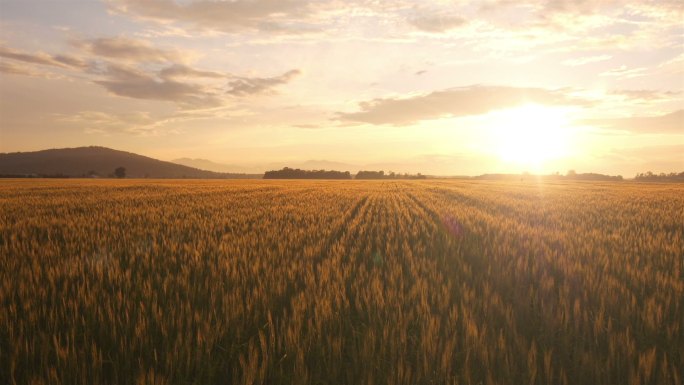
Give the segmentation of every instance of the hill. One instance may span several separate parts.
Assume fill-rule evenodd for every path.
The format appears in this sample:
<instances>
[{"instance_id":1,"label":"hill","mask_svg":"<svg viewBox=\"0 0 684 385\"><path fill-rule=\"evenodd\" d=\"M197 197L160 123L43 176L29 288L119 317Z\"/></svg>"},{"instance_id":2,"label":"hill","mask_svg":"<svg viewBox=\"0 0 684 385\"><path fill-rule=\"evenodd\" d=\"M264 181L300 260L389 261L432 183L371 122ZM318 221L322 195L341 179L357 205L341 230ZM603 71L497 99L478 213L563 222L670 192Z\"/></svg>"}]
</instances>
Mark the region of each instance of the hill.
<instances>
[{"instance_id":1,"label":"hill","mask_svg":"<svg viewBox=\"0 0 684 385\"><path fill-rule=\"evenodd\" d=\"M236 178L248 178L254 176L243 174L234 174L213 172L159 160L128 152L115 150L103 147L92 146L75 148L53 149L32 152L0 153L0 176L40 176L53 177L57 176L72 177L98 176L103 177L111 176L117 167L124 167L126 171L126 177L139 178L199 178L203 179Z\"/></svg>"},{"instance_id":2,"label":"hill","mask_svg":"<svg viewBox=\"0 0 684 385\"><path fill-rule=\"evenodd\" d=\"M255 177L260 178L266 170L278 170L287 167L305 170L359 170L359 166L346 163L324 160L307 160L303 162L275 162L258 164L226 164L200 158L189 158L185 157L183 158L173 159L171 162L195 168L217 172L224 172L233 173L237 172L251 174L260 174Z\"/></svg>"},{"instance_id":3,"label":"hill","mask_svg":"<svg viewBox=\"0 0 684 385\"><path fill-rule=\"evenodd\" d=\"M206 159L196 158L179 158L177 159L171 160L171 162L193 168L210 171L222 173L229 173L239 169L239 166L223 164L211 161Z\"/></svg>"},{"instance_id":4,"label":"hill","mask_svg":"<svg viewBox=\"0 0 684 385\"><path fill-rule=\"evenodd\" d=\"M522 181L527 180L562 181L568 181L572 180L579 181L622 181L623 177L619 175L615 176L593 173L577 173L571 172L566 175L553 174L547 175L538 175L525 173L521 174L486 174L470 177L470 179L481 180L497 180L514 181L518 180Z\"/></svg>"}]
</instances>

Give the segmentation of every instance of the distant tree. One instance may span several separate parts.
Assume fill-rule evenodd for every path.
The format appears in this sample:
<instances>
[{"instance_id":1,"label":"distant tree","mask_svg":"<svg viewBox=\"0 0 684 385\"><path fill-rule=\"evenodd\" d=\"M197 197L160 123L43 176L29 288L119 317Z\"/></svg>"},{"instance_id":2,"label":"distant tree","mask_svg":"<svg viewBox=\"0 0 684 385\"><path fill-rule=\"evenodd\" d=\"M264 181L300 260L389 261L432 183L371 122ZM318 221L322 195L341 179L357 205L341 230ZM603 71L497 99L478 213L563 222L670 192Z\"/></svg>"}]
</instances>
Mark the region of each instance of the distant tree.
<instances>
[{"instance_id":1,"label":"distant tree","mask_svg":"<svg viewBox=\"0 0 684 385\"><path fill-rule=\"evenodd\" d=\"M573 169L572 169L568 171L566 175L568 177L575 177L577 174L575 170Z\"/></svg>"},{"instance_id":2,"label":"distant tree","mask_svg":"<svg viewBox=\"0 0 684 385\"><path fill-rule=\"evenodd\" d=\"M285 166L283 169L279 170L266 171L263 177L265 179L351 179L351 174L347 170L346 172L330 170L331 171L321 170L309 170L293 169Z\"/></svg>"},{"instance_id":3,"label":"distant tree","mask_svg":"<svg viewBox=\"0 0 684 385\"><path fill-rule=\"evenodd\" d=\"M662 172L658 174L651 171L647 171L646 173L639 173L634 177L635 181L641 181L664 182L684 182L684 172L677 173L675 172L666 173Z\"/></svg>"},{"instance_id":4,"label":"distant tree","mask_svg":"<svg viewBox=\"0 0 684 385\"><path fill-rule=\"evenodd\" d=\"M565 178L574 180L597 181L620 181L624 179L620 176L614 176L596 173L572 173L573 170L570 170Z\"/></svg>"},{"instance_id":5,"label":"distant tree","mask_svg":"<svg viewBox=\"0 0 684 385\"><path fill-rule=\"evenodd\" d=\"M355 179L426 179L426 176L420 173L413 175L406 173L402 174L398 173L390 172L386 175L383 171L369 171L361 170L356 174Z\"/></svg>"},{"instance_id":6,"label":"distant tree","mask_svg":"<svg viewBox=\"0 0 684 385\"><path fill-rule=\"evenodd\" d=\"M114 172L114 175L118 178L125 178L126 174L126 169L123 167L117 167Z\"/></svg>"}]
</instances>

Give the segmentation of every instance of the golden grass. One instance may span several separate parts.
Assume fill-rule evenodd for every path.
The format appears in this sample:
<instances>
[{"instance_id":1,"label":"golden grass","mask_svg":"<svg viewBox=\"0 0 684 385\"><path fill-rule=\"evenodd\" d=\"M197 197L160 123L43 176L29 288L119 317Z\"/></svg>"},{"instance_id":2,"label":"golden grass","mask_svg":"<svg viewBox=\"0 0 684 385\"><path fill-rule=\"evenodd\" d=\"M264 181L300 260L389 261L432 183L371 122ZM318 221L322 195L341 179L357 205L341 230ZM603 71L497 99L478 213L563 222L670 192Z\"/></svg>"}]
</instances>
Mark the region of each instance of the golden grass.
<instances>
[{"instance_id":1,"label":"golden grass","mask_svg":"<svg viewBox=\"0 0 684 385\"><path fill-rule=\"evenodd\" d=\"M0 181L0 384L681 384L684 373L684 187L676 185L573 183L524 184L492 182L422 181L306 181L45 181Z\"/></svg>"}]
</instances>

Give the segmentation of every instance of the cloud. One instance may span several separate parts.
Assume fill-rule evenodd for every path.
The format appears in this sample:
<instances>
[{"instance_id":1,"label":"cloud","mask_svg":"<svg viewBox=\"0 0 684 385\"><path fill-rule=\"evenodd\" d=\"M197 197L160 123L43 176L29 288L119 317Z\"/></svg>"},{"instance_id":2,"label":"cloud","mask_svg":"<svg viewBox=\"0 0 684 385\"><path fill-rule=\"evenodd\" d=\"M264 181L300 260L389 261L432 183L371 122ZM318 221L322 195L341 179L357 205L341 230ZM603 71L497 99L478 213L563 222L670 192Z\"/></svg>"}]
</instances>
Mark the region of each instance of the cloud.
<instances>
[{"instance_id":1,"label":"cloud","mask_svg":"<svg viewBox=\"0 0 684 385\"><path fill-rule=\"evenodd\" d=\"M355 32L354 28L369 22L382 27L378 33L395 36L406 31L403 27L407 23L420 31L436 34L444 33L468 24L501 28L507 32L524 30L541 32L536 39L549 38L549 30L560 35L589 32L575 41L580 45L597 35L615 35L607 26L630 23L639 31L652 29L648 22L655 21L659 28L681 24L682 6L675 0L633 2L629 4L615 0L491 0L472 3L461 1L437 1L417 2L409 0L381 1L359 0L223 0L106 0L110 10L139 19L156 22L166 33L187 35L187 27L191 27L195 36L198 31L232 33L259 32L274 34L328 33L334 35L341 30L348 35ZM624 36L626 45L634 40L632 33ZM177 28L181 23L185 28Z\"/></svg>"},{"instance_id":2,"label":"cloud","mask_svg":"<svg viewBox=\"0 0 684 385\"><path fill-rule=\"evenodd\" d=\"M680 25L682 17L684 16L684 8L680 0L654 0L650 1L635 2L629 6L634 12L641 15L658 19L662 21L667 20L671 20Z\"/></svg>"},{"instance_id":3,"label":"cloud","mask_svg":"<svg viewBox=\"0 0 684 385\"><path fill-rule=\"evenodd\" d=\"M581 57L579 58L569 59L562 62L563 65L572 66L579 66L591 63L599 62L608 60L613 57L610 55L596 55L598 56Z\"/></svg>"},{"instance_id":4,"label":"cloud","mask_svg":"<svg viewBox=\"0 0 684 385\"><path fill-rule=\"evenodd\" d=\"M221 100L215 93L208 90L203 85L179 82L168 78L160 78L150 74L133 68L117 65L109 65L105 73L105 79L94 81L115 95L133 98L174 102L185 108L203 108L216 107L222 104Z\"/></svg>"},{"instance_id":5,"label":"cloud","mask_svg":"<svg viewBox=\"0 0 684 385\"><path fill-rule=\"evenodd\" d=\"M275 87L287 83L301 72L297 70L291 70L279 76L268 78L237 77L231 74L209 71L198 70L184 65L175 64L155 72L146 71L138 68L112 63L108 63L100 78L93 82L103 87L113 94L120 96L141 99L173 102L185 109L195 109L219 107L227 102L226 95L237 97L243 97L258 94L270 93ZM228 83L212 81L205 81L197 82L198 79L230 79Z\"/></svg>"},{"instance_id":6,"label":"cloud","mask_svg":"<svg viewBox=\"0 0 684 385\"><path fill-rule=\"evenodd\" d=\"M138 62L144 61L149 62L184 61L184 56L181 52L173 50L162 49L154 47L148 42L144 40L121 37L112 37L73 42L74 45L92 54L105 58L127 60Z\"/></svg>"},{"instance_id":7,"label":"cloud","mask_svg":"<svg viewBox=\"0 0 684 385\"><path fill-rule=\"evenodd\" d=\"M657 74L674 75L680 75L684 74L684 53L680 53L680 54L660 64L654 72Z\"/></svg>"},{"instance_id":8,"label":"cloud","mask_svg":"<svg viewBox=\"0 0 684 385\"><path fill-rule=\"evenodd\" d=\"M53 60L52 56L43 53L33 54L24 53L7 47L0 47L0 57L28 63L44 65L52 65L50 66L61 65Z\"/></svg>"},{"instance_id":9,"label":"cloud","mask_svg":"<svg viewBox=\"0 0 684 385\"><path fill-rule=\"evenodd\" d=\"M601 72L600 76L605 76L621 78L630 78L641 77L646 75L647 67L628 68L625 64L621 66L610 70L602 73Z\"/></svg>"},{"instance_id":10,"label":"cloud","mask_svg":"<svg viewBox=\"0 0 684 385\"><path fill-rule=\"evenodd\" d=\"M433 33L443 33L466 24L467 20L461 17L456 16L436 15L424 15L409 19L409 23L421 31Z\"/></svg>"},{"instance_id":11,"label":"cloud","mask_svg":"<svg viewBox=\"0 0 684 385\"><path fill-rule=\"evenodd\" d=\"M86 61L71 56L63 55L52 55L40 52L38 53L28 53L20 51L4 46L0 46L0 57L26 63L65 68L71 68L84 69L90 66Z\"/></svg>"},{"instance_id":12,"label":"cloud","mask_svg":"<svg viewBox=\"0 0 684 385\"><path fill-rule=\"evenodd\" d=\"M188 23L200 29L211 29L226 32L241 32L247 30L254 30L272 32L296 32L297 28L288 27L288 23L294 19L300 19L308 13L309 2L302 0L250 0L216 1L204 0L181 3L171 0L109 0L110 8L121 13L137 15L143 18L164 22L176 21Z\"/></svg>"},{"instance_id":13,"label":"cloud","mask_svg":"<svg viewBox=\"0 0 684 385\"><path fill-rule=\"evenodd\" d=\"M169 79L172 78L216 78L214 79L222 78L231 77L231 75L218 72L198 70L185 65L175 64L171 66L163 69L159 73L160 77Z\"/></svg>"},{"instance_id":14,"label":"cloud","mask_svg":"<svg viewBox=\"0 0 684 385\"><path fill-rule=\"evenodd\" d=\"M317 40L324 36L330 39L367 38L370 30L376 40L415 41L419 39L439 39L443 33L459 37L448 45L463 47L463 56L472 49L490 56L519 62L541 56L547 52L577 52L600 51L596 54L588 54L586 60L571 58L562 63L571 67L607 59L597 59L600 55L618 50L638 49L649 50L669 47L679 42L680 34L677 29L681 19L676 17L676 2L651 0L643 4L625 4L616 0L490 0L473 3L461 1L437 1L417 2L409 0L384 1L356 0L222 0L107 0L110 10L148 23L148 36L168 34L190 37L200 34L213 35L227 33L244 35L235 45L257 43L252 33L259 33L260 42Z\"/></svg>"},{"instance_id":15,"label":"cloud","mask_svg":"<svg viewBox=\"0 0 684 385\"><path fill-rule=\"evenodd\" d=\"M275 87L289 82L301 73L301 71L295 69L287 72L279 76L268 78L252 78L240 77L229 82L230 89L227 93L234 96L243 96L267 93L271 91Z\"/></svg>"},{"instance_id":16,"label":"cloud","mask_svg":"<svg viewBox=\"0 0 684 385\"><path fill-rule=\"evenodd\" d=\"M315 124L293 124L292 127L304 129L315 129L324 128L324 126Z\"/></svg>"},{"instance_id":17,"label":"cloud","mask_svg":"<svg viewBox=\"0 0 684 385\"><path fill-rule=\"evenodd\" d=\"M359 111L347 113L343 112L337 113L336 120L360 123L396 125L410 125L423 120L484 114L490 111L512 107L528 103L532 103L556 105L567 105L588 104L586 100L571 97L562 90L550 90L538 88L522 88L499 86L484 86L477 85L466 87L454 88L403 98L386 98L376 99L359 103Z\"/></svg>"},{"instance_id":18,"label":"cloud","mask_svg":"<svg viewBox=\"0 0 684 385\"><path fill-rule=\"evenodd\" d=\"M528 3L536 3L540 6L540 10L545 13L565 13L582 14L586 15L598 12L602 8L619 5L621 3L617 0L602 0L598 1L594 0L543 0L539 1L533 1Z\"/></svg>"},{"instance_id":19,"label":"cloud","mask_svg":"<svg viewBox=\"0 0 684 385\"><path fill-rule=\"evenodd\" d=\"M522 1L500 0L495 3L495 8L501 8L505 11L513 6L525 9L541 24L545 24L549 27L560 27L584 29L586 27L600 27L612 24L616 22L622 22L634 19L643 22L647 18L663 23L670 20L679 23L682 12L681 2L677 0L650 0L626 3L619 0L526 0Z\"/></svg>"},{"instance_id":20,"label":"cloud","mask_svg":"<svg viewBox=\"0 0 684 385\"><path fill-rule=\"evenodd\" d=\"M275 87L288 82L301 72L297 70L291 70L279 76L270 78L254 78L237 76L227 73L196 69L181 63L186 55L179 51L156 48L144 40L118 37L114 38L102 38L74 43L79 47L92 54L109 59L128 61L138 64L142 62L162 62L171 64L155 73L151 73L117 64L109 64L106 73L107 79L95 81L116 95L144 99L172 101L184 104L185 106L214 107L223 104L216 92L207 92L207 86L192 82L201 79L229 79L227 95L244 96L270 92Z\"/></svg>"},{"instance_id":21,"label":"cloud","mask_svg":"<svg viewBox=\"0 0 684 385\"><path fill-rule=\"evenodd\" d=\"M577 122L579 124L612 129L629 131L639 133L684 134L684 110L678 110L668 114L659 116L639 117L614 118L606 119L588 119Z\"/></svg>"},{"instance_id":22,"label":"cloud","mask_svg":"<svg viewBox=\"0 0 684 385\"><path fill-rule=\"evenodd\" d=\"M197 69L182 63L184 57L183 52L156 48L146 41L124 38L103 38L76 42L74 45L93 57L89 62L78 57L61 54L53 55L40 52L36 53L28 53L0 45L0 73L16 75L50 77L53 73L38 73L25 64L21 66L13 63L27 63L32 65L77 70L75 76L80 79L84 77L115 95L139 99L173 102L186 109L208 108L222 106L227 100L226 95L240 97L271 92L275 87L287 83L301 73L298 69L291 70L279 76L267 78L245 77L223 72ZM159 69L159 62L168 65ZM156 64L150 67L149 62Z\"/></svg>"},{"instance_id":23,"label":"cloud","mask_svg":"<svg viewBox=\"0 0 684 385\"><path fill-rule=\"evenodd\" d=\"M177 22L190 25L199 30L206 30L236 33L255 31L273 34L297 34L336 30L338 20L350 17L355 19L364 18L405 20L405 10L410 10L416 4L405 0L399 0L391 3L362 0L351 0L343 2L332 0L315 1L305 0L233 0L229 1L199 0L187 2L181 2L170 0L107 0L112 11L144 19L158 22L166 27L171 23ZM444 13L452 8L428 12L421 12L419 16L407 18L408 23L421 31L433 33L445 32L465 24L467 19ZM349 32L349 23L343 27Z\"/></svg>"},{"instance_id":24,"label":"cloud","mask_svg":"<svg viewBox=\"0 0 684 385\"><path fill-rule=\"evenodd\" d=\"M612 95L619 96L625 99L632 100L653 101L668 100L672 100L677 98L683 92L651 90L643 89L638 90L615 90L608 92Z\"/></svg>"},{"instance_id":25,"label":"cloud","mask_svg":"<svg viewBox=\"0 0 684 385\"><path fill-rule=\"evenodd\" d=\"M18 75L38 77L47 77L49 74L41 73L37 72L30 69L25 66L20 66L13 64L9 62L0 61L0 73L8 74L13 75Z\"/></svg>"},{"instance_id":26,"label":"cloud","mask_svg":"<svg viewBox=\"0 0 684 385\"><path fill-rule=\"evenodd\" d=\"M516 45L525 47L534 44L538 52L541 46L556 53L562 51L577 53L581 51L596 51L601 54L617 50L641 49L648 52L660 48L670 48L680 42L682 13L681 1L665 1L649 0L637 2L623 2L616 0L494 0L485 2L474 19L475 25L484 24L483 33L488 33L487 28L493 28L497 33L486 39L490 44L484 47L498 46L497 36L508 46Z\"/></svg>"}]
</instances>

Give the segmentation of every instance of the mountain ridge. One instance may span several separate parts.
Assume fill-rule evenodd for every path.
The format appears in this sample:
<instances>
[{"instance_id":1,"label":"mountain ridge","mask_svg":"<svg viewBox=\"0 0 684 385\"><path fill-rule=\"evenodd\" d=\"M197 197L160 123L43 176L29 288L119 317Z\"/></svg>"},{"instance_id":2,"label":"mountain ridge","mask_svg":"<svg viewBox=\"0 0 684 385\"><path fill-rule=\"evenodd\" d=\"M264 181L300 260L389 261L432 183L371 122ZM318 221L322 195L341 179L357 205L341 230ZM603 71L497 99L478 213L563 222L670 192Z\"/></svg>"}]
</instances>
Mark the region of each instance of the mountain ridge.
<instances>
[{"instance_id":1,"label":"mountain ridge","mask_svg":"<svg viewBox=\"0 0 684 385\"><path fill-rule=\"evenodd\" d=\"M342 162L312 159L304 161L288 162L283 161L258 164L241 165L235 164L228 164L217 162L203 158L194 158L184 157L171 160L174 163L196 168L217 172L235 172L256 173L262 173L271 170L280 169L284 167L297 168L311 170L336 170L349 171L353 173L363 169L363 166L356 165Z\"/></svg>"},{"instance_id":2,"label":"mountain ridge","mask_svg":"<svg viewBox=\"0 0 684 385\"><path fill-rule=\"evenodd\" d=\"M194 168L215 172L222 173L235 173L235 169L240 169L240 166L215 162L207 159L201 158L195 158L184 157L171 160L170 162L181 165Z\"/></svg>"},{"instance_id":3,"label":"mountain ridge","mask_svg":"<svg viewBox=\"0 0 684 385\"><path fill-rule=\"evenodd\" d=\"M122 167L126 168L126 176L132 178L187 178L210 179L247 178L262 177L255 175L219 172L209 171L160 160L135 153L98 146L64 148L25 152L0 153L0 175L7 176L41 176L88 177L104 177L113 176L115 168Z\"/></svg>"}]
</instances>

